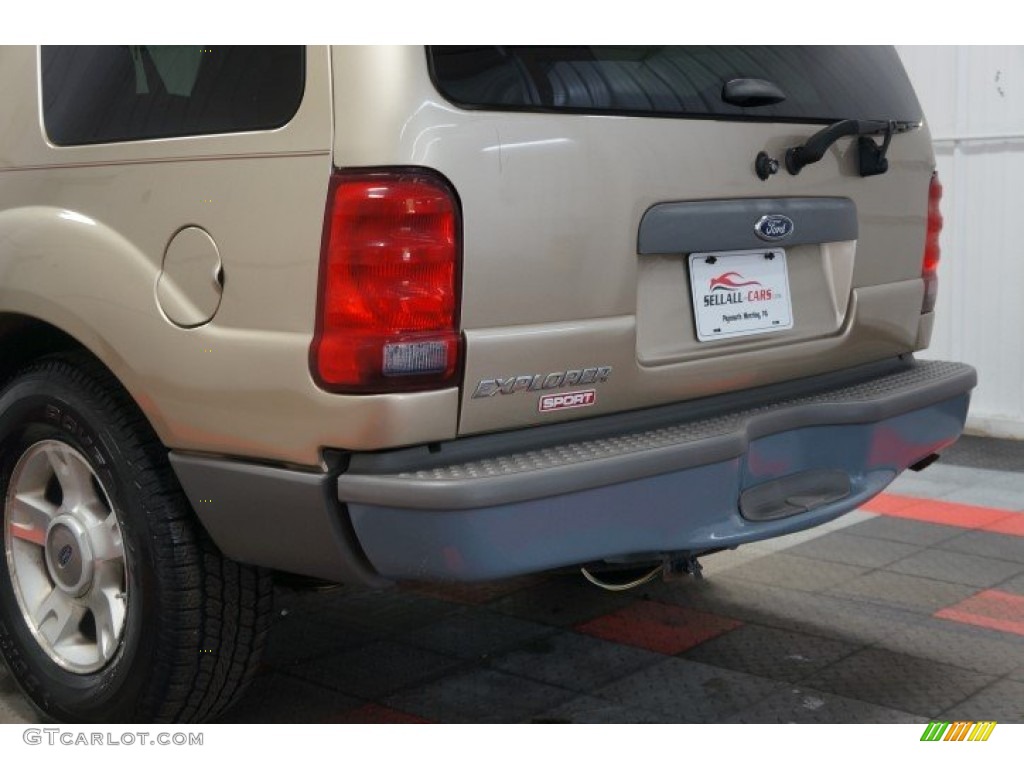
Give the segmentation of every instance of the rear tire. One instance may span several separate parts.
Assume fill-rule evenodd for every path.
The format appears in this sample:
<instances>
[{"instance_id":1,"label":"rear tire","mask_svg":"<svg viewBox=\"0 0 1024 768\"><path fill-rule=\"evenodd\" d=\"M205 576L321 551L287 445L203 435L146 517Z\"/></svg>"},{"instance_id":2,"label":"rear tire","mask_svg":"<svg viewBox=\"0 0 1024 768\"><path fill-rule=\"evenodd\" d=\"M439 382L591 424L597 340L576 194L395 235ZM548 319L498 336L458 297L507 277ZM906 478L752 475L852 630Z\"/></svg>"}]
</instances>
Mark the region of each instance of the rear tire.
<instances>
[{"instance_id":1,"label":"rear tire","mask_svg":"<svg viewBox=\"0 0 1024 768\"><path fill-rule=\"evenodd\" d=\"M167 461L167 452L129 396L106 370L85 356L45 359L23 369L0 390L0 495L4 545L0 563L0 652L27 697L48 717L69 722L199 722L217 717L242 693L257 669L272 611L272 583L268 572L234 562L222 556L199 525Z\"/></svg>"}]
</instances>

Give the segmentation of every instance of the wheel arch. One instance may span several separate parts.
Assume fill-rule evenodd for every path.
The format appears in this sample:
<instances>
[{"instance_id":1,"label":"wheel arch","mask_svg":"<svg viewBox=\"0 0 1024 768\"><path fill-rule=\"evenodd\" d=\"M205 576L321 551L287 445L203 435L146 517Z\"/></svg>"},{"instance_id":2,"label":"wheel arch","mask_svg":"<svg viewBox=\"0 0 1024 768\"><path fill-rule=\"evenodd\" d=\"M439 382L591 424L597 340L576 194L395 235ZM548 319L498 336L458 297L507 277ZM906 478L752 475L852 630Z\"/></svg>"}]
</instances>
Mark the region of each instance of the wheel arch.
<instances>
[{"instance_id":1,"label":"wheel arch","mask_svg":"<svg viewBox=\"0 0 1024 768\"><path fill-rule=\"evenodd\" d=\"M0 384L6 383L24 366L43 357L58 355L71 355L84 356L100 367L125 390L133 403L142 413L153 432L160 434L146 409L116 369L124 369L123 365L111 366L108 361L121 359L109 345L88 344L52 322L19 312L0 312ZM96 346L102 346L102 352L97 352Z\"/></svg>"},{"instance_id":2,"label":"wheel arch","mask_svg":"<svg viewBox=\"0 0 1024 768\"><path fill-rule=\"evenodd\" d=\"M146 397L145 379L159 355L142 356L148 368L127 364L139 357L137 350L154 350L170 327L159 311L154 292L161 265L147 257L143 249L106 223L79 212L55 206L29 205L0 211L0 378L6 377L30 360L53 352L77 350L96 360L122 385L165 445L172 431L155 398Z\"/></svg>"}]
</instances>

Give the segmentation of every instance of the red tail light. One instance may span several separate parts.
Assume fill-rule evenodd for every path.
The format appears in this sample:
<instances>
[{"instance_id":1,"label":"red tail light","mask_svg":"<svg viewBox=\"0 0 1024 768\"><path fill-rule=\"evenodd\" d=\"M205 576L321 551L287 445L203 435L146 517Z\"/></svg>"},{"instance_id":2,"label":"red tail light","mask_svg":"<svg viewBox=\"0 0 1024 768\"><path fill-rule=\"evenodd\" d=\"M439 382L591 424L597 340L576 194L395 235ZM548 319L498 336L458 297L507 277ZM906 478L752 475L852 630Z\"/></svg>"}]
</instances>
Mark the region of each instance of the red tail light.
<instances>
[{"instance_id":1,"label":"red tail light","mask_svg":"<svg viewBox=\"0 0 1024 768\"><path fill-rule=\"evenodd\" d=\"M331 177L323 236L317 325L311 349L311 367L320 386L333 391L372 393L436 388L454 384L459 372L460 352L458 289L461 233L458 202L451 187L440 177L423 171L397 170L384 172L350 173L337 172Z\"/></svg>"},{"instance_id":2,"label":"red tail light","mask_svg":"<svg viewBox=\"0 0 1024 768\"><path fill-rule=\"evenodd\" d=\"M927 228L922 270L922 275L925 285L925 293L921 313L933 312L938 290L937 270L940 258L940 250L939 239L943 224L943 219L940 208L940 203L942 195L942 186L938 179L937 173L932 175L929 190Z\"/></svg>"}]
</instances>

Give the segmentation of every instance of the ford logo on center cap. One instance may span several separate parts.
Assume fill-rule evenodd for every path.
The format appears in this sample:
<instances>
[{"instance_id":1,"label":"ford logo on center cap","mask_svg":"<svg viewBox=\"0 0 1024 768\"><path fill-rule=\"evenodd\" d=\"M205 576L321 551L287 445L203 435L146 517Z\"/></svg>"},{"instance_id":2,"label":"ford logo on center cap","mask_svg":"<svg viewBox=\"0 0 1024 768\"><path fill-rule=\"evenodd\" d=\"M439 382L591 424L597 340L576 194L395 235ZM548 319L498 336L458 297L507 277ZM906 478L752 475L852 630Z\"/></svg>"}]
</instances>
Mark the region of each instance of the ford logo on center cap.
<instances>
[{"instance_id":1,"label":"ford logo on center cap","mask_svg":"<svg viewBox=\"0 0 1024 768\"><path fill-rule=\"evenodd\" d=\"M58 563L61 568L66 567L73 554L73 550L71 546L65 543L58 554Z\"/></svg>"},{"instance_id":2,"label":"ford logo on center cap","mask_svg":"<svg viewBox=\"0 0 1024 768\"><path fill-rule=\"evenodd\" d=\"M788 236L794 231L794 224L792 220L784 215L776 214L769 214L761 217L756 223L754 228L757 236L763 240L770 241L776 241Z\"/></svg>"}]
</instances>

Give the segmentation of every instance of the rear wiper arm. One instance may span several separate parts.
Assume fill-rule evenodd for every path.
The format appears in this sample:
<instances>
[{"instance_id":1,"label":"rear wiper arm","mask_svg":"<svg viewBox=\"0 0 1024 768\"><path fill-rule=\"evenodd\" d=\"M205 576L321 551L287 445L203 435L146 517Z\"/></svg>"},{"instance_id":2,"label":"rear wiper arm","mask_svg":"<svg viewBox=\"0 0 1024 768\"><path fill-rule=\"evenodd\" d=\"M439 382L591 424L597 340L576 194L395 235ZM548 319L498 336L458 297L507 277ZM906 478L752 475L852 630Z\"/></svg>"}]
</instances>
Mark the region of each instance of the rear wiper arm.
<instances>
[{"instance_id":1,"label":"rear wiper arm","mask_svg":"<svg viewBox=\"0 0 1024 768\"><path fill-rule=\"evenodd\" d=\"M909 129L911 125L893 120L887 121L845 119L832 124L815 133L805 144L787 149L785 156L785 165L790 174L797 175L806 166L820 161L828 148L837 140L846 136L858 136L859 162L859 170L862 177L885 173L888 168L888 162L885 156L893 134ZM882 145L877 145L869 136L879 134L884 134Z\"/></svg>"}]
</instances>

